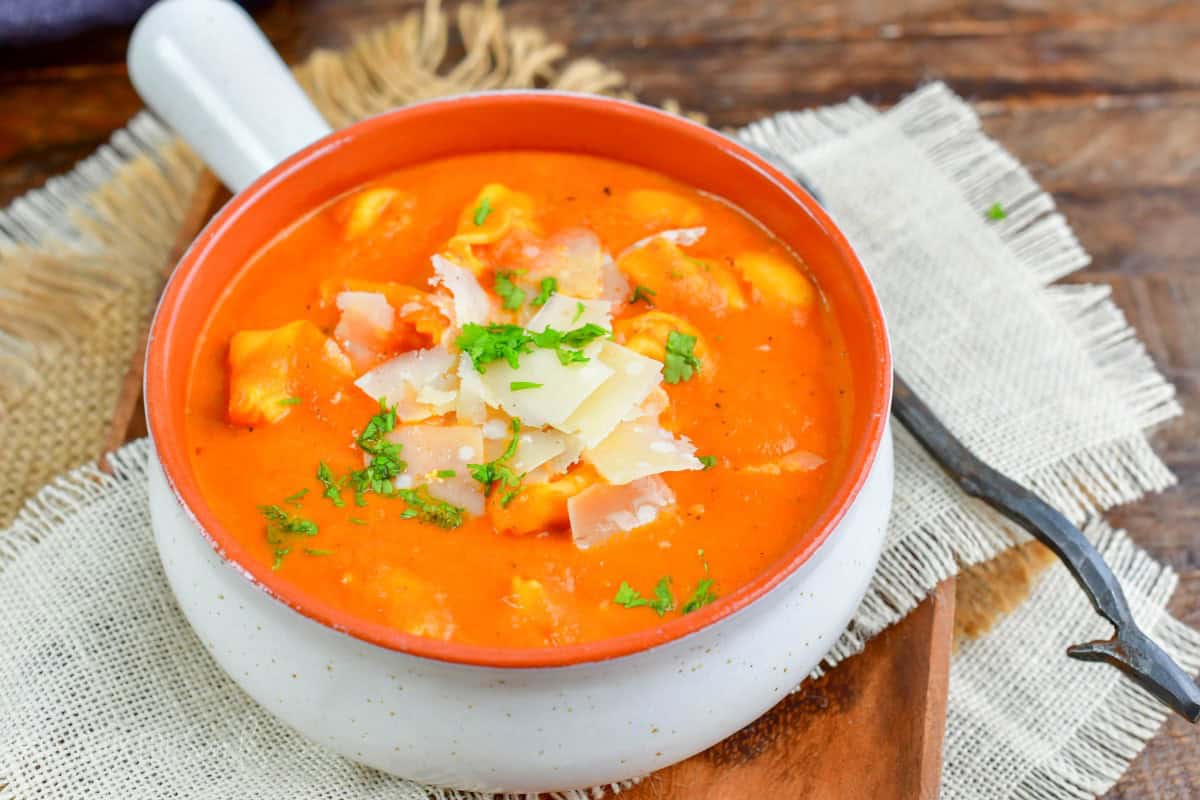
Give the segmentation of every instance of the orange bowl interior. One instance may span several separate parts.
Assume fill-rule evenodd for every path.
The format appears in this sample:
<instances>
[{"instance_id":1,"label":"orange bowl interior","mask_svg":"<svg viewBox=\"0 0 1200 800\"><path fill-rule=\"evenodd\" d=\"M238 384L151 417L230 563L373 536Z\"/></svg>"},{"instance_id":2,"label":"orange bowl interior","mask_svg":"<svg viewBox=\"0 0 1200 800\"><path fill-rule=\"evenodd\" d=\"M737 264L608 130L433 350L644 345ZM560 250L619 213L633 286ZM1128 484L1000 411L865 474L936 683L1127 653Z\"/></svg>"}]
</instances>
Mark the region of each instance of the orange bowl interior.
<instances>
[{"instance_id":1,"label":"orange bowl interior","mask_svg":"<svg viewBox=\"0 0 1200 800\"><path fill-rule=\"evenodd\" d=\"M891 360L881 311L867 276L841 234L817 204L791 180L731 140L707 128L649 108L610 99L543 92L485 94L430 102L372 118L328 137L289 158L227 204L202 233L178 265L164 293L152 328L147 360L145 393L149 425L158 455L175 493L219 552L251 576L266 591L310 618L381 646L435 659L495 667L557 666L627 655L691 633L750 604L792 573L825 541L862 487L882 437L891 391ZM731 201L755 218L803 258L835 309L845 337L853 372L855 402L845 472L814 529L761 575L717 603L654 628L607 640L539 650L490 648L428 639L358 619L305 595L265 565L254 561L216 517L201 494L185 453L183 418L194 347L212 310L237 275L260 248L303 215L365 181L412 164L458 154L507 149L540 149L592 154L649 168Z\"/></svg>"}]
</instances>

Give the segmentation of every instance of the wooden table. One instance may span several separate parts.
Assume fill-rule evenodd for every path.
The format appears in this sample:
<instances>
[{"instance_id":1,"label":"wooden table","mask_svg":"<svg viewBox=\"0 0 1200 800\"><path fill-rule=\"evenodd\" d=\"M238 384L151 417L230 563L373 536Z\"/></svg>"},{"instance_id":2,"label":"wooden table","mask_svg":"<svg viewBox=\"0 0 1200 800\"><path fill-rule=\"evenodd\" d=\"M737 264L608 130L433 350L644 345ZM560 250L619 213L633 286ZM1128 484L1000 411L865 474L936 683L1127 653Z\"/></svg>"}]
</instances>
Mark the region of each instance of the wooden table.
<instances>
[{"instance_id":1,"label":"wooden table","mask_svg":"<svg viewBox=\"0 0 1200 800\"><path fill-rule=\"evenodd\" d=\"M1109 283L1162 369L1176 383L1187 415L1158 432L1153 440L1181 479L1180 487L1108 516L1157 558L1171 564L1183 578L1170 610L1192 625L1200 626L1200 380L1200 21L1200 3L1121 0L1070 2L927 0L921 2L754 0L685 3L624 0L553 2L518 0L507 5L511 22L541 26L576 54L592 55L627 73L634 92L650 103L674 97L686 108L701 110L717 125L739 125L774 111L839 100L856 93L877 104L893 102L923 79L940 78L976 103L990 132L1023 161L1056 197L1095 262L1074 280ZM109 31L59 45L0 52L0 205L88 155L140 107L124 74L125 31ZM351 35L420 3L379 0L279 0L256 15L287 59L296 61L314 47L342 45ZM1108 797L1153 800L1192 797L1200 779L1200 730L1172 719Z\"/></svg>"}]
</instances>

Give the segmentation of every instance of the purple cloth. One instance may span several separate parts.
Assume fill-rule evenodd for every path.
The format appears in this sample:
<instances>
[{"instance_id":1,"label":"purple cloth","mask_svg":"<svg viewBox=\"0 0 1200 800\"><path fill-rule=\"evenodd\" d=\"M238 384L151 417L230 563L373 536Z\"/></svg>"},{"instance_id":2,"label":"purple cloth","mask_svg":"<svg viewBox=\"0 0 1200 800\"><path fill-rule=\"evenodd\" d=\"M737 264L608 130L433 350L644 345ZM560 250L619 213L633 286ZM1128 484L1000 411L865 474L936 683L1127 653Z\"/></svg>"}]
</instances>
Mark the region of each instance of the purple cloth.
<instances>
[{"instance_id":1,"label":"purple cloth","mask_svg":"<svg viewBox=\"0 0 1200 800\"><path fill-rule=\"evenodd\" d=\"M0 0L0 45L21 45L39 42L50 42L65 39L93 28L130 25L148 8L153 4L154 0ZM250 0L241 4L249 7L265 5L265 0Z\"/></svg>"}]
</instances>

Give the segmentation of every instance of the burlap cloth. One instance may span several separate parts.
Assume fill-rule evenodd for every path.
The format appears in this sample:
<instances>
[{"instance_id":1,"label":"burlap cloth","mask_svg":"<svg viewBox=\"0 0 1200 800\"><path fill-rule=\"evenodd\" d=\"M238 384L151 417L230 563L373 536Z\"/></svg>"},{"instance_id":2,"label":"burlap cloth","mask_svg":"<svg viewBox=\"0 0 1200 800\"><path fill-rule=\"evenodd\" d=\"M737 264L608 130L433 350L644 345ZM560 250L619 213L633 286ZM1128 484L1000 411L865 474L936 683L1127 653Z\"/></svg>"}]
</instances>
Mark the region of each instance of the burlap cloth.
<instances>
[{"instance_id":1,"label":"burlap cloth","mask_svg":"<svg viewBox=\"0 0 1200 800\"><path fill-rule=\"evenodd\" d=\"M0 577L0 798L408 798L453 795L374 773L305 742L252 703L209 659L172 602L152 544L146 509L144 440L114 455L111 476L85 465L26 499L65 467L91 461L104 444L121 380L134 354L175 233L200 170L194 158L150 118L142 115L90 161L0 213L0 470L8 477L0 496ZM813 183L872 274L885 305L900 371L968 445L1080 522L1107 508L1169 485L1174 479L1147 444L1144 430L1178 413L1171 388L1156 371L1102 286L1049 286L1088 261L1063 220L1022 167L984 135L972 110L942 85L930 85L883 114L858 101L805 113L777 115L737 133ZM942 579L959 572L965 608L959 631L977 634L1016 604L988 636L964 641L953 661L942 795L946 798L1085 798L1109 788L1165 717L1164 709L1109 668L1066 660L1064 646L1108 633L1060 566L1039 574L1047 560L984 507L963 497L898 426L896 506L879 574L827 666L859 651L868 639L906 614ZM357 40L343 53L316 52L298 71L303 82L334 125L424 97L472 89L531 86L619 93L621 77L590 60L557 65L564 52L533 30L507 30L495 6L460 8L458 20L467 55L452 67L443 66L450 27L435 2L422 13ZM1200 667L1200 636L1163 611L1177 577L1134 547L1125 535L1094 521L1087 528L1120 577L1139 621L1192 671ZM984 213L997 201L1009 212L1000 222Z\"/></svg>"}]
</instances>

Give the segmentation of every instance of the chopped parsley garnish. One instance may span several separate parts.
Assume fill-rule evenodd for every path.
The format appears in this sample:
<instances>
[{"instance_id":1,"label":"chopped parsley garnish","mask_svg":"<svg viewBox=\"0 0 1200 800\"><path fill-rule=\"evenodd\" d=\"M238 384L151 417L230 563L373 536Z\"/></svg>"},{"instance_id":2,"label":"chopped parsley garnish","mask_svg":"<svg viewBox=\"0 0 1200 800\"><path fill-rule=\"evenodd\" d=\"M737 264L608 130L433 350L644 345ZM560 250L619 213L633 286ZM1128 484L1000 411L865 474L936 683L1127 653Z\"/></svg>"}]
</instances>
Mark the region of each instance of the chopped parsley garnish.
<instances>
[{"instance_id":1,"label":"chopped parsley garnish","mask_svg":"<svg viewBox=\"0 0 1200 800\"><path fill-rule=\"evenodd\" d=\"M491 461L481 464L468 464L467 466L473 478L484 485L485 497L489 497L496 486L506 487L510 490L501 499L502 506L506 507L518 493L524 474L517 475L507 462L515 455L518 446L521 421L515 418L511 422L512 438L502 454Z\"/></svg>"},{"instance_id":2,"label":"chopped parsley garnish","mask_svg":"<svg viewBox=\"0 0 1200 800\"><path fill-rule=\"evenodd\" d=\"M540 333L533 334L532 340L538 347L554 350L561 364L566 365L585 362L590 360L580 349L596 339L609 335L609 330L593 323L588 323L582 326L564 332L548 327Z\"/></svg>"},{"instance_id":3,"label":"chopped parsley garnish","mask_svg":"<svg viewBox=\"0 0 1200 800\"><path fill-rule=\"evenodd\" d=\"M1007 218L1007 212L1000 202L996 202L989 207L986 214L989 219L998 221Z\"/></svg>"},{"instance_id":4,"label":"chopped parsley garnish","mask_svg":"<svg viewBox=\"0 0 1200 800\"><path fill-rule=\"evenodd\" d=\"M556 277L547 277L540 280L539 292L531 302L532 307L541 307L547 302L551 295L557 292L558 286Z\"/></svg>"},{"instance_id":5,"label":"chopped parsley garnish","mask_svg":"<svg viewBox=\"0 0 1200 800\"><path fill-rule=\"evenodd\" d=\"M520 355L529 351L534 341L521 326L509 324L496 324L482 325L475 323L467 323L456 341L456 346L470 357L475 368L480 373L484 373L488 364L501 360L505 361L514 369L518 368Z\"/></svg>"},{"instance_id":6,"label":"chopped parsley garnish","mask_svg":"<svg viewBox=\"0 0 1200 800\"><path fill-rule=\"evenodd\" d=\"M655 305L652 299L656 294L655 291L641 285L637 285L634 289L633 293L628 302L631 305L642 302L651 307Z\"/></svg>"},{"instance_id":7,"label":"chopped parsley garnish","mask_svg":"<svg viewBox=\"0 0 1200 800\"><path fill-rule=\"evenodd\" d=\"M689 598L684 604L681 609L681 613L686 614L693 612L717 599L717 595L710 590L714 582L712 578L705 578L699 581Z\"/></svg>"},{"instance_id":8,"label":"chopped parsley garnish","mask_svg":"<svg viewBox=\"0 0 1200 800\"><path fill-rule=\"evenodd\" d=\"M340 508L345 505L340 491L347 481L347 477L337 478L325 462L320 461L316 475L317 479L324 488L323 497L328 498L334 506Z\"/></svg>"},{"instance_id":9,"label":"chopped parsley garnish","mask_svg":"<svg viewBox=\"0 0 1200 800\"><path fill-rule=\"evenodd\" d=\"M577 301L576 306L576 311L572 319L572 324L577 323L586 311L586 307L582 301Z\"/></svg>"},{"instance_id":10,"label":"chopped parsley garnish","mask_svg":"<svg viewBox=\"0 0 1200 800\"><path fill-rule=\"evenodd\" d=\"M476 226L482 226L492 211L490 200L486 195L480 201L473 213L473 221Z\"/></svg>"},{"instance_id":11,"label":"chopped parsley garnish","mask_svg":"<svg viewBox=\"0 0 1200 800\"><path fill-rule=\"evenodd\" d=\"M396 412L394 407L389 409L385 401L380 399L380 412L372 417L356 441L358 446L372 458L365 468L351 472L349 478L355 493L356 505L365 506L365 494L369 491L387 498L396 492L392 480L406 469L407 464L399 458L401 446L386 439L386 434L394 429L396 422Z\"/></svg>"},{"instance_id":12,"label":"chopped parsley garnish","mask_svg":"<svg viewBox=\"0 0 1200 800\"><path fill-rule=\"evenodd\" d=\"M307 488L302 488L293 494L288 496L284 500L284 502L296 508L302 507L302 501L309 491Z\"/></svg>"},{"instance_id":13,"label":"chopped parsley garnish","mask_svg":"<svg viewBox=\"0 0 1200 800\"><path fill-rule=\"evenodd\" d=\"M323 549L305 548L303 552L307 555L317 557L328 556L333 554L333 550Z\"/></svg>"},{"instance_id":14,"label":"chopped parsley garnish","mask_svg":"<svg viewBox=\"0 0 1200 800\"><path fill-rule=\"evenodd\" d=\"M535 382L525 381L512 381L510 384L510 391L516 391L540 388L545 384Z\"/></svg>"},{"instance_id":15,"label":"chopped parsley garnish","mask_svg":"<svg viewBox=\"0 0 1200 800\"><path fill-rule=\"evenodd\" d=\"M469 356L475 369L481 373L486 372L487 365L496 361L504 361L514 369L519 368L521 355L529 352L532 346L554 350L561 364L566 365L585 362L590 360L580 349L598 338L609 335L609 331L598 325L589 323L567 331L562 331L548 327L539 333L531 333L519 326L510 324L497 324L481 325L473 322L464 325L455 345Z\"/></svg>"},{"instance_id":16,"label":"chopped parsley garnish","mask_svg":"<svg viewBox=\"0 0 1200 800\"><path fill-rule=\"evenodd\" d=\"M698 456L698 460L704 465L703 469L706 470L710 469L716 466L717 460L715 456L711 455Z\"/></svg>"},{"instance_id":17,"label":"chopped parsley garnish","mask_svg":"<svg viewBox=\"0 0 1200 800\"><path fill-rule=\"evenodd\" d=\"M644 597L626 582L622 581L614 598L614 602L626 608L633 608L645 606L655 611L657 615L661 617L675 608L675 602L670 588L671 580L669 576L662 576L654 587L654 599Z\"/></svg>"},{"instance_id":18,"label":"chopped parsley garnish","mask_svg":"<svg viewBox=\"0 0 1200 800\"><path fill-rule=\"evenodd\" d=\"M294 535L311 537L317 534L318 526L312 521L290 514L280 506L271 504L258 507L266 522L266 540L273 548L273 557L272 570L278 570L282 565L284 559L291 551L291 547L287 546L288 536Z\"/></svg>"},{"instance_id":19,"label":"chopped parsley garnish","mask_svg":"<svg viewBox=\"0 0 1200 800\"><path fill-rule=\"evenodd\" d=\"M439 478L451 478L456 477L457 473L454 469L441 469L436 472L436 476Z\"/></svg>"},{"instance_id":20,"label":"chopped parsley garnish","mask_svg":"<svg viewBox=\"0 0 1200 800\"><path fill-rule=\"evenodd\" d=\"M697 340L695 336L685 334L673 329L668 335L666 344L665 355L664 380L671 385L690 379L695 374L700 371L701 363L694 353L694 348Z\"/></svg>"},{"instance_id":21,"label":"chopped parsley garnish","mask_svg":"<svg viewBox=\"0 0 1200 800\"><path fill-rule=\"evenodd\" d=\"M503 308L507 310L518 310L526 299L526 292L513 282L516 272L499 272L495 274L494 291L502 300Z\"/></svg>"},{"instance_id":22,"label":"chopped parsley garnish","mask_svg":"<svg viewBox=\"0 0 1200 800\"><path fill-rule=\"evenodd\" d=\"M421 522L434 525L446 529L458 528L463 524L465 509L454 505L446 501L437 499L430 496L426 487L420 486L412 489L397 489L397 495L409 505L400 515L402 519L417 519Z\"/></svg>"},{"instance_id":23,"label":"chopped parsley garnish","mask_svg":"<svg viewBox=\"0 0 1200 800\"><path fill-rule=\"evenodd\" d=\"M293 396L281 399L277 401L279 405L287 406L291 406L298 405L302 402L302 398Z\"/></svg>"}]
</instances>

